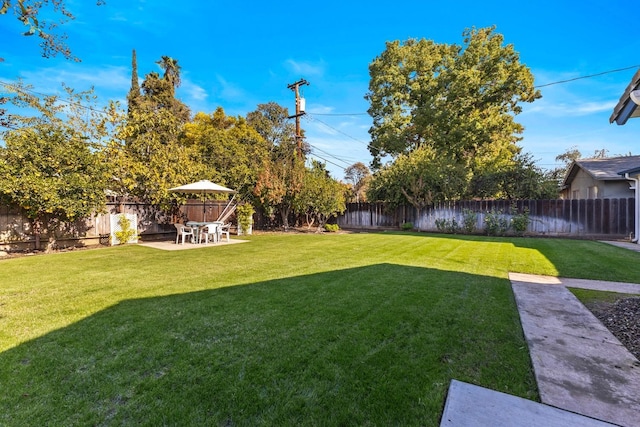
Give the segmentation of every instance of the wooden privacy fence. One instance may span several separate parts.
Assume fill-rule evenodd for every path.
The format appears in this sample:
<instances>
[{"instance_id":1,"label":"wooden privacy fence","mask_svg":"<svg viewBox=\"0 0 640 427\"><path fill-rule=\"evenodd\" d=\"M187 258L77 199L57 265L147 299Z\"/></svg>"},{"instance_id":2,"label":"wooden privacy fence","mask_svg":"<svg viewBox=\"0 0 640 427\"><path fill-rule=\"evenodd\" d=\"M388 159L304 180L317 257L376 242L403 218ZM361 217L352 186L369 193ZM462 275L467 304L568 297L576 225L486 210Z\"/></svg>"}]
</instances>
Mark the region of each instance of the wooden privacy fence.
<instances>
[{"instance_id":1,"label":"wooden privacy fence","mask_svg":"<svg viewBox=\"0 0 640 427\"><path fill-rule=\"evenodd\" d=\"M54 237L56 242L55 246L59 248L103 244L108 244L111 230L111 216L122 213L133 214L137 215L137 232L143 239L150 240L168 238L174 235L175 229L172 222L189 220L202 221L204 212L207 220L216 220L227 204L227 201L208 201L203 205L203 201L189 200L186 205L181 206L179 215L170 218L163 212L148 204L131 201L116 201L112 199L106 205L106 212L97 213L88 218L80 219L72 223L54 222L55 229L41 229L40 248L35 248L35 237L29 220L21 209L12 206L0 205L0 250L6 251L44 249Z\"/></svg>"},{"instance_id":2,"label":"wooden privacy fence","mask_svg":"<svg viewBox=\"0 0 640 427\"><path fill-rule=\"evenodd\" d=\"M423 231L438 231L436 220L455 220L462 225L465 212L474 212L476 216L476 231L484 230L484 221L488 213L499 214L509 219L512 212L528 212L530 221L526 233L530 235L595 238L604 236L612 238L627 238L633 233L635 224L635 198L621 198L615 199L566 200L527 200L511 201L501 200L479 201L456 201L440 203L434 206L418 210L412 206L401 206L395 209L389 209L382 203L348 203L346 212L337 218L340 228L356 229L399 228L405 223L412 223L414 228Z\"/></svg>"}]
</instances>

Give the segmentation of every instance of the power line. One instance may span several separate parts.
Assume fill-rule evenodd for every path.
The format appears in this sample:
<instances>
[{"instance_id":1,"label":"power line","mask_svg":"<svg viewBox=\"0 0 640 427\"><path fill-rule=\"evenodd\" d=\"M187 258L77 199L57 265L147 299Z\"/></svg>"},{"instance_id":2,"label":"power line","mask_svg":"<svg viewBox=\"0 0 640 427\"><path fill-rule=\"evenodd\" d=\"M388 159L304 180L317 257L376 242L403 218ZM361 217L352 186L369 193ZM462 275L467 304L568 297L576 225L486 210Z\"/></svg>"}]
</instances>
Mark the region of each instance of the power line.
<instances>
[{"instance_id":1,"label":"power line","mask_svg":"<svg viewBox=\"0 0 640 427\"><path fill-rule=\"evenodd\" d=\"M337 160L350 166L351 164L350 162L332 154L313 145L308 143L308 145L314 149L323 153Z\"/></svg>"},{"instance_id":2,"label":"power line","mask_svg":"<svg viewBox=\"0 0 640 427\"><path fill-rule=\"evenodd\" d=\"M316 113L308 112L306 113L315 115L324 116L358 116L367 115L369 114L365 112L363 113Z\"/></svg>"},{"instance_id":3,"label":"power line","mask_svg":"<svg viewBox=\"0 0 640 427\"><path fill-rule=\"evenodd\" d=\"M314 156L320 159L337 167L344 171L346 168L331 161L318 155L319 154L311 154Z\"/></svg>"},{"instance_id":4,"label":"power line","mask_svg":"<svg viewBox=\"0 0 640 427\"><path fill-rule=\"evenodd\" d=\"M87 106L75 101L69 100L71 99L60 98L59 95L51 95L35 91L31 89L24 88L14 84L5 82L0 80L0 85L12 88L17 92L21 92L39 96L43 97L47 97L56 96L58 101L65 103L69 105L72 105L101 114L107 114L106 112Z\"/></svg>"},{"instance_id":5,"label":"power line","mask_svg":"<svg viewBox=\"0 0 640 427\"><path fill-rule=\"evenodd\" d=\"M354 137L340 130L333 127L319 119L315 118L311 113L308 113L306 117L310 120L312 120L316 121L329 128L345 136L358 142L368 146L370 144Z\"/></svg>"},{"instance_id":6,"label":"power line","mask_svg":"<svg viewBox=\"0 0 640 427\"><path fill-rule=\"evenodd\" d=\"M623 68L611 70L606 71L594 74L577 77L565 80L558 81L541 85L534 86L534 88L539 88L554 85L566 83L582 79L590 78L599 76L612 73L623 71L634 68L640 67L640 65L636 65Z\"/></svg>"}]
</instances>

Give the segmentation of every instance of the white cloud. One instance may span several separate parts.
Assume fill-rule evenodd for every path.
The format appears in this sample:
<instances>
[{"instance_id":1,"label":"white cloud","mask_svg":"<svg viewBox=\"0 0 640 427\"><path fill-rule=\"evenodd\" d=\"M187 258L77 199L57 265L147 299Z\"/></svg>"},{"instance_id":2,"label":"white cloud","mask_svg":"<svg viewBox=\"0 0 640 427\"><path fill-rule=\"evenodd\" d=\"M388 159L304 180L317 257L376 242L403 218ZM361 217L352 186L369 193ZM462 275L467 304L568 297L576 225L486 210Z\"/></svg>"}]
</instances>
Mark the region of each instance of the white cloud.
<instances>
[{"instance_id":1,"label":"white cloud","mask_svg":"<svg viewBox=\"0 0 640 427\"><path fill-rule=\"evenodd\" d=\"M216 79L220 87L218 91L219 98L236 102L245 97L244 91L240 87L229 82L220 75L216 75Z\"/></svg>"},{"instance_id":2,"label":"white cloud","mask_svg":"<svg viewBox=\"0 0 640 427\"><path fill-rule=\"evenodd\" d=\"M22 71L21 76L25 82L34 86L37 90L52 94L60 92L62 82L76 90L86 90L93 86L97 92L103 91L112 92L121 92L125 93L129 90L131 80L128 68L115 66L107 66L109 67L91 68L78 68L78 71L72 71L72 69L59 67L53 68L44 68L34 71Z\"/></svg>"},{"instance_id":3,"label":"white cloud","mask_svg":"<svg viewBox=\"0 0 640 427\"><path fill-rule=\"evenodd\" d=\"M531 114L539 114L556 117L561 116L583 116L605 112L611 112L618 101L589 101L576 99L571 102L558 102L539 100L532 105L524 108L524 113Z\"/></svg>"},{"instance_id":4,"label":"white cloud","mask_svg":"<svg viewBox=\"0 0 640 427\"><path fill-rule=\"evenodd\" d=\"M325 66L324 62L317 63L298 61L291 59L285 60L285 67L295 74L298 74L304 76L314 76L319 77L324 74Z\"/></svg>"},{"instance_id":5,"label":"white cloud","mask_svg":"<svg viewBox=\"0 0 640 427\"><path fill-rule=\"evenodd\" d=\"M187 98L191 100L198 101L204 101L207 99L208 95L205 89L198 85L188 80L183 79L180 87L181 91L185 93Z\"/></svg>"}]
</instances>

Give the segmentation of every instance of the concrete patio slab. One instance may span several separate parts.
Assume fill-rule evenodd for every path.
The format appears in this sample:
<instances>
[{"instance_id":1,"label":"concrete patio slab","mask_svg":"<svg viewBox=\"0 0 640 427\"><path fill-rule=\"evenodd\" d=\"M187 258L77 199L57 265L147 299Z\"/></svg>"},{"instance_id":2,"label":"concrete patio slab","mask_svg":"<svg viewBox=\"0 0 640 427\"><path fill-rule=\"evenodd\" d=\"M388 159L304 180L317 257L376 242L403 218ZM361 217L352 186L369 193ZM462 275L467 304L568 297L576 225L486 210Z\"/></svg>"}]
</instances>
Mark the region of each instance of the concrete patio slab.
<instances>
[{"instance_id":1,"label":"concrete patio slab","mask_svg":"<svg viewBox=\"0 0 640 427\"><path fill-rule=\"evenodd\" d=\"M182 244L180 243L176 244L175 241L154 241L142 243L138 244L141 246L157 249L171 251L185 250L196 249L200 249L214 247L219 247L229 245L250 242L247 240L231 239L228 242L224 240L219 242L206 244L202 243L201 244L187 243Z\"/></svg>"},{"instance_id":2,"label":"concrete patio slab","mask_svg":"<svg viewBox=\"0 0 640 427\"><path fill-rule=\"evenodd\" d=\"M530 427L563 427L572 426L597 427L614 426L612 424L550 406L463 382L453 380L450 385L443 415L440 423L440 427L484 427L507 426Z\"/></svg>"}]
</instances>

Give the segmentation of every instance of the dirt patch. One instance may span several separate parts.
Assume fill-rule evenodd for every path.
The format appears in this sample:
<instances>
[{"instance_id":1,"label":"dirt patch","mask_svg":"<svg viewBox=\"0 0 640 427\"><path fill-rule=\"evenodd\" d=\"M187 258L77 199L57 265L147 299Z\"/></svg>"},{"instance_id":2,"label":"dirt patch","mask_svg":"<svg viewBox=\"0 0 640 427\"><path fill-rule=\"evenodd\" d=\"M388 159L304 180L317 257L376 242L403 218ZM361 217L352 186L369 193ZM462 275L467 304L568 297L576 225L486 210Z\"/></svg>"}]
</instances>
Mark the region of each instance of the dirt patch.
<instances>
[{"instance_id":1,"label":"dirt patch","mask_svg":"<svg viewBox=\"0 0 640 427\"><path fill-rule=\"evenodd\" d=\"M640 297L634 297L617 300L615 303L599 302L586 304L587 307L636 358L640 360Z\"/></svg>"}]
</instances>

